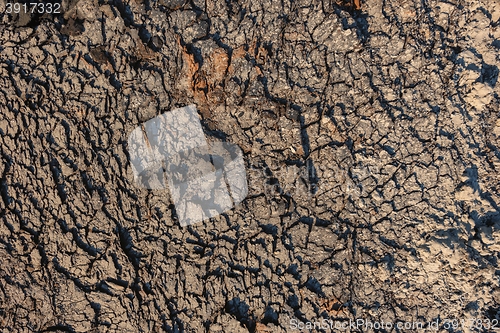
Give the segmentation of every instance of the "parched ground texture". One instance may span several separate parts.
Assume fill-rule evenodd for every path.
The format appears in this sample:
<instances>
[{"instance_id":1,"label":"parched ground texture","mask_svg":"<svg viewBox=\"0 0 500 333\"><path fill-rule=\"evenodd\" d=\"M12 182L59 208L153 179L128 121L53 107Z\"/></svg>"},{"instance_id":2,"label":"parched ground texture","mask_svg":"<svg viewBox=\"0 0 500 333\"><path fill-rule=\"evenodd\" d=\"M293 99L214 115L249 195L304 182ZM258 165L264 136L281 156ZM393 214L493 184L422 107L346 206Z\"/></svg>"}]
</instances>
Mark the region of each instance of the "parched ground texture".
<instances>
[{"instance_id":1,"label":"parched ground texture","mask_svg":"<svg viewBox=\"0 0 500 333\"><path fill-rule=\"evenodd\" d=\"M0 3L0 219L0 332L290 332L294 322L365 320L394 323L451 319L500 319L499 261L500 257L500 105L498 77L500 62L500 4L496 1L438 0L364 1L359 12L331 1L287 0L157 0L64 0L61 15L6 15L4 2ZM187 104L196 104L208 138L234 143L243 149L249 186L249 196L232 210L208 221L183 228L178 224L168 192L136 188L127 154L127 137L134 128L159 114ZM450 332L487 332L486 328L440 330ZM370 332L362 327L345 332Z\"/></svg>"}]
</instances>

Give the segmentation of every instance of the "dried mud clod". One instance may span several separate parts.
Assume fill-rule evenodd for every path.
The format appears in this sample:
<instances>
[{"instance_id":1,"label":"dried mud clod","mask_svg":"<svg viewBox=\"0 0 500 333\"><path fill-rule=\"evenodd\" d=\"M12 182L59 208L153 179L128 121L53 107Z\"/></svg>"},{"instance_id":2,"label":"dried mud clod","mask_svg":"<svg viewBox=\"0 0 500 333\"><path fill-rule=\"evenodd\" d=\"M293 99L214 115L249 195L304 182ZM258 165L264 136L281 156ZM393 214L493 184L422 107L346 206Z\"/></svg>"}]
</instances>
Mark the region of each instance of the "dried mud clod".
<instances>
[{"instance_id":1,"label":"dried mud clod","mask_svg":"<svg viewBox=\"0 0 500 333\"><path fill-rule=\"evenodd\" d=\"M337 5L358 11L361 10L361 0L338 0L336 1Z\"/></svg>"},{"instance_id":2,"label":"dried mud clod","mask_svg":"<svg viewBox=\"0 0 500 333\"><path fill-rule=\"evenodd\" d=\"M187 46L183 44L180 37L178 37L178 44L181 50L183 62L183 77L180 86L188 87L189 91L198 107L202 116L206 119L210 119L214 110L225 110L226 104L226 82L232 78L238 69L235 67L235 63L242 61L249 63L251 67L250 80L257 80L263 76L260 66L266 62L268 51L262 46L258 46L256 39L249 45L243 45L233 49L227 49L220 47L215 48L205 57L196 62L194 54L190 53ZM240 88L237 92L238 95L243 95L244 91Z\"/></svg>"},{"instance_id":3,"label":"dried mud clod","mask_svg":"<svg viewBox=\"0 0 500 333\"><path fill-rule=\"evenodd\" d=\"M329 316L333 318L337 318L339 317L344 318L348 316L349 315L349 311L347 310L342 302L334 296L330 298L323 298L319 300L320 310L325 311L328 315Z\"/></svg>"}]
</instances>

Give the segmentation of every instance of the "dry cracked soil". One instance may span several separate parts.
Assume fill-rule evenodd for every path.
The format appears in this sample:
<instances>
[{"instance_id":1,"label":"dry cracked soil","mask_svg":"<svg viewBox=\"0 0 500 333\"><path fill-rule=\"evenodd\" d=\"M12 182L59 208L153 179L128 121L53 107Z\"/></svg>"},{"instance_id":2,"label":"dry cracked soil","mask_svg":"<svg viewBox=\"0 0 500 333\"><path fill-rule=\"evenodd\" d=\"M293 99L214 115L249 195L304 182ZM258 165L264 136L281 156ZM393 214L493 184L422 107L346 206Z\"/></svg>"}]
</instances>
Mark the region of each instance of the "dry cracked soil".
<instances>
[{"instance_id":1,"label":"dry cracked soil","mask_svg":"<svg viewBox=\"0 0 500 333\"><path fill-rule=\"evenodd\" d=\"M496 0L369 0L341 3L329 0L62 0L60 13L8 13L9 0L0 1L0 332L466 332L493 332L500 327L500 109L499 70L500 62L500 3ZM195 103L207 140L236 143L243 151L249 191L246 199L231 210L203 222L181 228L168 191L135 187L126 142L132 130L161 113ZM363 325L338 327L354 321Z\"/></svg>"}]
</instances>

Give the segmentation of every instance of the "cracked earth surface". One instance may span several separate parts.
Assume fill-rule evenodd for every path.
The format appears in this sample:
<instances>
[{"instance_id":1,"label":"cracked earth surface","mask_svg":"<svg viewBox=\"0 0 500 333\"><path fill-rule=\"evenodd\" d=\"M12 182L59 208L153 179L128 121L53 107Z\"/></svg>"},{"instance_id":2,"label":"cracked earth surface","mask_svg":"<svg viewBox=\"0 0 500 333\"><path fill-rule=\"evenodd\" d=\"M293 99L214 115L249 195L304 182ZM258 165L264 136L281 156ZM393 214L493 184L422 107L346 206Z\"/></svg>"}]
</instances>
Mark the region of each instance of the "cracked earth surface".
<instances>
[{"instance_id":1,"label":"cracked earth surface","mask_svg":"<svg viewBox=\"0 0 500 333\"><path fill-rule=\"evenodd\" d=\"M500 103L499 94L500 4L496 1L362 1L360 11L329 1L245 1L184 0L64 1L61 15L17 15L0 14L0 195L0 331L5 332L290 332L293 319L305 323L323 319L407 322L452 318L500 319L499 261L500 257ZM243 150L249 187L248 197L232 210L208 221L182 228L177 221L168 192L136 188L128 159L127 136L136 127L162 112L196 103L207 139L235 143ZM350 332L371 331L361 327Z\"/></svg>"}]
</instances>

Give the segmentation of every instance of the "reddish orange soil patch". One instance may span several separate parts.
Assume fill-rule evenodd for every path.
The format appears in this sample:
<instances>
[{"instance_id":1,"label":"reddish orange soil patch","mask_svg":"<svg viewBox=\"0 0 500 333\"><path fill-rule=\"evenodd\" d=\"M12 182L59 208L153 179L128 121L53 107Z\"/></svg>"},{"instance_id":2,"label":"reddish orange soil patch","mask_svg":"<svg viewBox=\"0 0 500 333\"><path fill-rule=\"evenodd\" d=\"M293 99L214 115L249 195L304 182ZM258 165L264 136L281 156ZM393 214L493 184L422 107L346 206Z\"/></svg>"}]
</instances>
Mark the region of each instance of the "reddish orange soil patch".
<instances>
[{"instance_id":1,"label":"reddish orange soil patch","mask_svg":"<svg viewBox=\"0 0 500 333\"><path fill-rule=\"evenodd\" d=\"M250 46L241 46L233 50L230 56L225 48L217 48L211 54L204 58L202 67L195 59L194 55L188 52L187 48L183 46L179 37L178 42L182 55L183 62L182 77L178 79L180 86L188 89L203 116L208 118L211 114L210 109L214 109L225 103L225 97L224 86L226 78L234 74L237 69L233 65L234 61L245 58L246 56L255 57L257 63L261 64L265 62L267 54L266 50L262 47L257 47L256 41L253 41ZM255 66L255 72L252 78L263 75L261 69Z\"/></svg>"}]
</instances>

